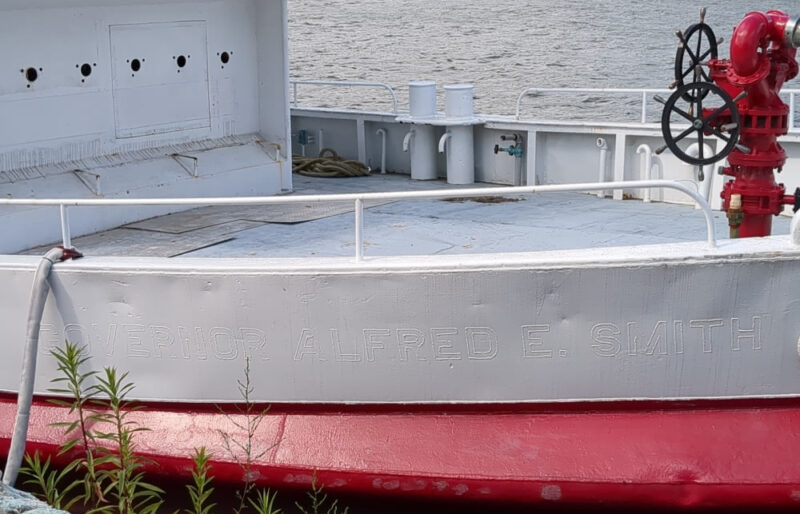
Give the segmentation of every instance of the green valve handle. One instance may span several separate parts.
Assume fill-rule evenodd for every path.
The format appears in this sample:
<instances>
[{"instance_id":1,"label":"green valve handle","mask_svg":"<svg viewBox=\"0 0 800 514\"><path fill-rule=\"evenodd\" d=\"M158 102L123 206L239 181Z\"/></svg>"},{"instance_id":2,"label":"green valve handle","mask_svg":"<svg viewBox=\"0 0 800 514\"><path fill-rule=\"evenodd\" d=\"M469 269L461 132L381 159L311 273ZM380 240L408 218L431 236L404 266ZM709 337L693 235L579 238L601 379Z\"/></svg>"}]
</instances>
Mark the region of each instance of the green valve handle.
<instances>
[{"instance_id":1,"label":"green valve handle","mask_svg":"<svg viewBox=\"0 0 800 514\"><path fill-rule=\"evenodd\" d=\"M523 148L519 145L512 145L507 148L502 148L498 145L495 145L494 149L494 153L497 154L502 151L507 153L509 155L517 158L522 157L523 153Z\"/></svg>"}]
</instances>

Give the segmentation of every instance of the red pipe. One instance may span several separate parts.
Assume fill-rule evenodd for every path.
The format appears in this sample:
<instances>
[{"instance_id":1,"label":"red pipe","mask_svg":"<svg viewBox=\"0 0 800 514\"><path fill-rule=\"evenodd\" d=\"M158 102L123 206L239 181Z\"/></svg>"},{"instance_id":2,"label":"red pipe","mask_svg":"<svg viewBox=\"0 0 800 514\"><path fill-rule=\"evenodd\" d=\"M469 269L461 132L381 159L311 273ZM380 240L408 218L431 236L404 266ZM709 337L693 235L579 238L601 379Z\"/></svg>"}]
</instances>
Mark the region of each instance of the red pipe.
<instances>
[{"instance_id":1,"label":"red pipe","mask_svg":"<svg viewBox=\"0 0 800 514\"><path fill-rule=\"evenodd\" d=\"M764 45L770 21L766 14L759 12L752 12L747 14L736 28L731 41L731 63L737 75L744 78L751 76L758 71L760 61L767 56L758 53L758 49Z\"/></svg>"},{"instance_id":2,"label":"red pipe","mask_svg":"<svg viewBox=\"0 0 800 514\"><path fill-rule=\"evenodd\" d=\"M776 87L770 79L772 74L770 59L766 51L771 42L774 49L786 49L784 31L789 18L785 12L772 10L766 13L758 12L751 12L747 14L734 31L731 42L730 53L730 60L735 79L733 81L748 91L750 105L755 105L775 107L782 104L778 95L782 83Z\"/></svg>"}]
</instances>

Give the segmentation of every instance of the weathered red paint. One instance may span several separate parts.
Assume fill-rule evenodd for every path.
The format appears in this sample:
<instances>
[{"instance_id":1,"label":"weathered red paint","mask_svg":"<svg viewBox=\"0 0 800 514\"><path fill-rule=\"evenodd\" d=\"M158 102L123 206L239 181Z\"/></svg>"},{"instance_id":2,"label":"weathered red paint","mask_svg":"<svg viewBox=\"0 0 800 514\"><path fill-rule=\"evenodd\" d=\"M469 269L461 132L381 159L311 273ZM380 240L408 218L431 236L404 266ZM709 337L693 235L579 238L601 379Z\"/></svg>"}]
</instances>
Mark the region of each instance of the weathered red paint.
<instances>
[{"instance_id":1,"label":"weathered red paint","mask_svg":"<svg viewBox=\"0 0 800 514\"><path fill-rule=\"evenodd\" d=\"M256 451L268 450L253 469L259 484L275 487L307 487L314 474L328 489L357 494L457 500L462 499L509 502L681 507L692 506L730 506L744 507L800 505L800 402L752 402L686 404L630 402L610 405L526 406L397 407L276 407L268 412L256 435ZM242 481L242 471L226 453L219 430L242 437L225 416L209 406L151 404L131 416L152 430L138 434L138 451L158 462L151 471L170 476L189 476L193 449L204 445L212 455L213 471L219 481ZM54 454L62 437L59 430L49 427L50 422L69 418L67 410L38 399L33 408L28 450ZM0 396L0 452L7 453L15 409L13 398Z\"/></svg>"},{"instance_id":2,"label":"weathered red paint","mask_svg":"<svg viewBox=\"0 0 800 514\"><path fill-rule=\"evenodd\" d=\"M740 143L750 150L746 152L736 149L728 156L729 166L722 171L735 179L725 184L722 194L725 210L729 211L731 195L741 195L744 215L738 233L741 238L771 235L772 216L780 214L786 203L794 204L794 196L786 196L784 184L775 183L774 170L782 171L787 155L776 139L787 133L789 108L780 100L779 93L784 83L798 75L797 50L785 43L784 29L789 18L785 12L772 10L765 13L755 12L748 13L736 28L731 39L730 60L715 60L710 62L712 79L734 98L743 91L748 95L738 102L740 125ZM730 122L722 115L714 124L718 126ZM715 110L704 109L704 117Z\"/></svg>"}]
</instances>

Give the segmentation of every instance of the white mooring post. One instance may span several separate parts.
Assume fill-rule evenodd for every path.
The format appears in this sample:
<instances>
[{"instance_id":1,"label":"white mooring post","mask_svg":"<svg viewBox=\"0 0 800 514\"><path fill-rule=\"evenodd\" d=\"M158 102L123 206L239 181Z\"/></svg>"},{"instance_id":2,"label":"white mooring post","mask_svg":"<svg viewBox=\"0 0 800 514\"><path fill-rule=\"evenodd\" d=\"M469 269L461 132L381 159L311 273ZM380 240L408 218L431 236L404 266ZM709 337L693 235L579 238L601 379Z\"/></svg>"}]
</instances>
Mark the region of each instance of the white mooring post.
<instances>
[{"instance_id":1,"label":"white mooring post","mask_svg":"<svg viewBox=\"0 0 800 514\"><path fill-rule=\"evenodd\" d=\"M435 131L433 126L426 123L436 117L436 83L431 81L418 81L409 83L409 112L413 127L406 136L404 143L404 151L410 151L411 169L411 179L416 180L433 180L438 178Z\"/></svg>"},{"instance_id":2,"label":"white mooring post","mask_svg":"<svg viewBox=\"0 0 800 514\"><path fill-rule=\"evenodd\" d=\"M447 183L452 184L473 184L475 179L474 156L474 139L472 123L454 124L448 126L449 139L447 143L446 153L447 159ZM456 84L445 86L445 115L447 119L456 122L463 119L466 123L474 118L474 87L470 84Z\"/></svg>"}]
</instances>

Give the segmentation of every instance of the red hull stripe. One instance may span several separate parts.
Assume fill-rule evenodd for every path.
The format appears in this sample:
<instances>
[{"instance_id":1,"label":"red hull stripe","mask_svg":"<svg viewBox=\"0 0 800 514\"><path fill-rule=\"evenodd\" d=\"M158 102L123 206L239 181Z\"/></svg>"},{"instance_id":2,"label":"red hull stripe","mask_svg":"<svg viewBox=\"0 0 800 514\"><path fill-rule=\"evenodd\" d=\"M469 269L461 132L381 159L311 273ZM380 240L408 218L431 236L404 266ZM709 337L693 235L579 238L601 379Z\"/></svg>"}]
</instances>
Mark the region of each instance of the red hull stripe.
<instances>
[{"instance_id":1,"label":"red hull stripe","mask_svg":"<svg viewBox=\"0 0 800 514\"><path fill-rule=\"evenodd\" d=\"M370 407L267 413L256 435L256 452L267 451L254 470L261 485L275 487L307 487L314 472L328 489L358 494L379 494L423 498L458 498L510 502L552 502L579 505L602 503L635 506L733 506L800 505L800 407L783 404L760 407L752 405L690 407L640 411L626 410L536 412L527 407L515 412L493 413L488 406L473 410L397 412ZM138 434L138 452L158 461L153 471L171 476L189 474L193 449L204 445L212 455L213 472L220 481L241 481L242 471L225 451L220 429L242 440L230 420L216 411L189 406L160 409L155 403L131 416L152 431ZM28 449L53 454L63 437L48 424L68 419L67 410L38 400L32 412ZM15 412L14 400L0 396L0 453L7 454Z\"/></svg>"}]
</instances>

